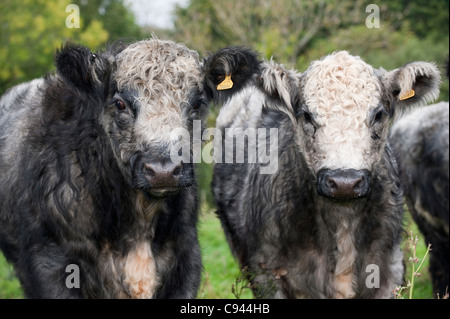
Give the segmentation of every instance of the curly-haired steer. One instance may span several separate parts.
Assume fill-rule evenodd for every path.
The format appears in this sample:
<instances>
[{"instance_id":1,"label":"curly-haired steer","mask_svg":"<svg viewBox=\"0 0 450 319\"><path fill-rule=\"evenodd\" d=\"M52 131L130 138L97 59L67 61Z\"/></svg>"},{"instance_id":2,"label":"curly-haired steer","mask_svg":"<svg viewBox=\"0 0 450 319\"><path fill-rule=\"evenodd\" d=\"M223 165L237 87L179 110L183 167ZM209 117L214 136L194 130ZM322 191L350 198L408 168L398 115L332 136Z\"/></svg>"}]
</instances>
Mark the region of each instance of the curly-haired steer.
<instances>
[{"instance_id":1,"label":"curly-haired steer","mask_svg":"<svg viewBox=\"0 0 450 319\"><path fill-rule=\"evenodd\" d=\"M0 246L8 261L13 264L26 296L30 298L194 298L200 286L201 260L197 236L198 200L193 164L170 161L169 153L174 142L170 133L180 127L192 131L192 120L206 117L207 107L203 101L201 67L197 53L173 42L151 39L127 45L117 45L102 53L94 54L87 48L71 44L66 45L55 54L57 73L12 88L0 99Z\"/></svg>"},{"instance_id":2,"label":"curly-haired steer","mask_svg":"<svg viewBox=\"0 0 450 319\"><path fill-rule=\"evenodd\" d=\"M257 150L258 160L226 163L226 159L237 159L238 143L223 154L225 162L214 164L213 192L217 203L219 216L230 244L242 267L246 268L256 298L392 298L395 287L402 284L404 268L401 247L403 204L397 167L387 140L390 122L395 113L406 107L436 98L439 91L440 74L435 64L422 62L411 63L390 72L370 66L361 59L346 52L337 52L312 63L302 75L274 63L260 63L254 53L238 48L229 48L212 55L205 64L209 95L222 104L216 125L227 139L235 127L236 140L250 141L250 132L255 129L278 130L278 134L261 137L267 144ZM269 170L260 158L266 156L267 145L278 144L278 165L278 169ZM248 152L246 160L254 156Z\"/></svg>"}]
</instances>

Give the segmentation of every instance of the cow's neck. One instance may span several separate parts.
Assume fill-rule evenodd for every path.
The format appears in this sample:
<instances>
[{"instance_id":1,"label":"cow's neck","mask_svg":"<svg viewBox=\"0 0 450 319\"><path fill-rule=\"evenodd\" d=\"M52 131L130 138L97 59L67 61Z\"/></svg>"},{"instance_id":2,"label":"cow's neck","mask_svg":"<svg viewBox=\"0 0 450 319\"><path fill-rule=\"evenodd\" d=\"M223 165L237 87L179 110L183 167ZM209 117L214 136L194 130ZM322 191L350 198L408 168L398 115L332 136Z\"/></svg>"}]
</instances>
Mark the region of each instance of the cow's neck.
<instances>
[{"instance_id":1,"label":"cow's neck","mask_svg":"<svg viewBox=\"0 0 450 319\"><path fill-rule=\"evenodd\" d=\"M106 242L103 246L101 257L106 261L100 264L100 269L104 277L104 280L114 287L115 295L112 297L119 298L151 298L155 295L156 290L160 283L160 277L154 251L152 245L152 240L154 236L158 216L164 208L164 202L150 202L141 191L135 190L130 190L130 202L128 205L128 215L122 221L125 225L124 232L119 235L119 240L113 243ZM117 279L115 276L109 276L110 273L119 273L123 276Z\"/></svg>"},{"instance_id":2,"label":"cow's neck","mask_svg":"<svg viewBox=\"0 0 450 319\"><path fill-rule=\"evenodd\" d=\"M334 261L332 271L335 290L335 298L351 298L355 296L355 292L353 288L353 283L355 280L355 264L357 255L356 246L355 248L357 230L360 225L359 221L364 209L366 202L363 198L363 200L346 203L331 202L326 199L320 198L317 200L321 203L317 206L320 210L321 223L325 227L330 239L334 244L330 252Z\"/></svg>"},{"instance_id":3,"label":"cow's neck","mask_svg":"<svg viewBox=\"0 0 450 319\"><path fill-rule=\"evenodd\" d=\"M133 211L135 218L135 222L145 228L149 228L150 225L153 225L158 213L163 209L164 209L165 203L164 201L151 201L140 191L137 190L132 192L132 199L134 207L134 211Z\"/></svg>"}]
</instances>

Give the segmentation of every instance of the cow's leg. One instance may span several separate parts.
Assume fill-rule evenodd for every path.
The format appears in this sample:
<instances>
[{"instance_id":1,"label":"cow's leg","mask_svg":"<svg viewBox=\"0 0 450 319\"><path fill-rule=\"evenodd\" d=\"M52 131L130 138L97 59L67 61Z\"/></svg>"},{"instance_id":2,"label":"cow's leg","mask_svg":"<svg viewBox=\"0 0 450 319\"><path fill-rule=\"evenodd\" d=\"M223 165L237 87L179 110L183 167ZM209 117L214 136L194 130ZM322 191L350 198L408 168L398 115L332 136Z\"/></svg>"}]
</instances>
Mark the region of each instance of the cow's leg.
<instances>
[{"instance_id":1,"label":"cow's leg","mask_svg":"<svg viewBox=\"0 0 450 319\"><path fill-rule=\"evenodd\" d=\"M172 265L166 265L167 268L173 267L162 279L163 284L160 291L158 293L157 298L168 299L193 299L196 297L200 284L202 267L200 250L197 238L185 238L185 240L169 244L168 247L172 247L176 246L176 250L175 250L168 251L161 253L168 256L175 254L174 259L171 261Z\"/></svg>"},{"instance_id":2,"label":"cow's leg","mask_svg":"<svg viewBox=\"0 0 450 319\"><path fill-rule=\"evenodd\" d=\"M22 250L17 267L17 272L23 288L25 296L29 298L33 298L54 299L59 298L64 299L81 298L80 279L80 274L78 266L67 259L60 247L53 243L32 245L28 250Z\"/></svg>"},{"instance_id":3,"label":"cow's leg","mask_svg":"<svg viewBox=\"0 0 450 319\"><path fill-rule=\"evenodd\" d=\"M200 285L202 266L200 249L197 232L197 221L198 201L195 193L192 189L179 196L173 198L167 203L170 211L159 215L154 240L155 257L157 261L157 267L162 272L161 285L160 289L155 297L163 299L192 299L196 297Z\"/></svg>"}]
</instances>

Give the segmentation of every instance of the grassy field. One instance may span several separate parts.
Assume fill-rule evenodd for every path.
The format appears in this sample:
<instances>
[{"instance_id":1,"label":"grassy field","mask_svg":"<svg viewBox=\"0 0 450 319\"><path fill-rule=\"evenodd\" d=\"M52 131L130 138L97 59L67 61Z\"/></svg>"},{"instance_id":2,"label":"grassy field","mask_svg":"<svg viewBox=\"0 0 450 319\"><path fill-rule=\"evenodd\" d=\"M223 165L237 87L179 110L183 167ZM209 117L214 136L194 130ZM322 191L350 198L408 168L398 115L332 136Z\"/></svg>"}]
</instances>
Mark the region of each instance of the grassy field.
<instances>
[{"instance_id":1,"label":"grassy field","mask_svg":"<svg viewBox=\"0 0 450 319\"><path fill-rule=\"evenodd\" d=\"M7 263L2 253L0 251L0 299L13 299L24 298L20 286L19 281L15 278L14 271L11 265Z\"/></svg>"},{"instance_id":2,"label":"grassy field","mask_svg":"<svg viewBox=\"0 0 450 319\"><path fill-rule=\"evenodd\" d=\"M202 214L199 231L202 254L203 258L204 268L202 283L200 292L198 296L199 299L234 299L235 297L232 292L232 286L240 275L240 271L239 266L231 253L227 243L219 221L215 216L212 211ZM252 298L251 292L247 289L240 297L244 299L247 298Z\"/></svg>"},{"instance_id":3,"label":"grassy field","mask_svg":"<svg viewBox=\"0 0 450 319\"><path fill-rule=\"evenodd\" d=\"M199 230L204 262L204 272L202 286L199 298L235 298L231 290L233 285L239 277L239 267L230 253L219 222L212 212L208 212L203 215ZM424 263L420 272L421 278L415 278L414 292L413 299L432 299L433 297L430 276L428 270L428 257ZM407 214L405 217L405 230L408 236L412 230L414 236L419 236L416 252L416 256L422 259L426 252L427 248L423 239L411 217ZM412 255L409 245L409 237L405 236L404 244L405 262L407 267L407 271L405 275L405 281L411 280L411 263L409 259ZM251 293L247 288L240 297L244 299L253 297ZM403 294L404 299L409 298L407 289Z\"/></svg>"},{"instance_id":4,"label":"grassy field","mask_svg":"<svg viewBox=\"0 0 450 319\"><path fill-rule=\"evenodd\" d=\"M199 227L199 231L204 267L202 283L198 298L201 299L232 299L236 298L232 291L232 286L240 276L239 266L231 254L229 249L219 221L215 216L212 209L204 206ZM7 264L3 256L0 253L0 299L13 298L24 298L17 279L15 278L13 268ZM413 297L416 299L428 299L432 298L432 289L428 271L428 260L426 260L420 278L416 278ZM422 236L418 233L416 225L412 222L408 214L405 219L405 230L409 233L411 229L414 234L419 236L417 251L417 255L420 259L425 255L426 247ZM409 258L411 254L408 248L408 238L405 238L405 261L408 267L407 273L405 277L407 282L411 278ZM243 299L252 298L250 291L246 288L240 296ZM408 292L404 291L403 298L408 298Z\"/></svg>"}]
</instances>

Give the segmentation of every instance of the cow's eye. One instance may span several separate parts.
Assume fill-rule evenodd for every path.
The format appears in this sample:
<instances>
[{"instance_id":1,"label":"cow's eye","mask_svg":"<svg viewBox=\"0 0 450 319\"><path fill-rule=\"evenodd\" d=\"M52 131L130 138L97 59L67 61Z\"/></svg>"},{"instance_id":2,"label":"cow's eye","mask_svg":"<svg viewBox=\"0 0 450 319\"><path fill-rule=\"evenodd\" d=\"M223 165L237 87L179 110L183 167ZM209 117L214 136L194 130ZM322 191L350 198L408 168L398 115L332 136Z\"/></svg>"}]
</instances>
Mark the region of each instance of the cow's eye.
<instances>
[{"instance_id":1,"label":"cow's eye","mask_svg":"<svg viewBox=\"0 0 450 319\"><path fill-rule=\"evenodd\" d=\"M307 112L304 112L303 114L305 122L313 124L311 123L313 122L311 114Z\"/></svg>"},{"instance_id":2,"label":"cow's eye","mask_svg":"<svg viewBox=\"0 0 450 319\"><path fill-rule=\"evenodd\" d=\"M124 102L120 100L117 100L115 103L116 108L120 111L124 111L126 108L126 106Z\"/></svg>"},{"instance_id":3,"label":"cow's eye","mask_svg":"<svg viewBox=\"0 0 450 319\"><path fill-rule=\"evenodd\" d=\"M315 126L315 123L312 114L306 111L301 111L298 115L298 116L302 116L305 124L307 124Z\"/></svg>"},{"instance_id":4,"label":"cow's eye","mask_svg":"<svg viewBox=\"0 0 450 319\"><path fill-rule=\"evenodd\" d=\"M383 109L381 110L380 110L376 113L374 117L373 116L372 124L376 124L382 122L385 116L385 115L389 114Z\"/></svg>"},{"instance_id":5,"label":"cow's eye","mask_svg":"<svg viewBox=\"0 0 450 319\"><path fill-rule=\"evenodd\" d=\"M303 118L303 127L307 134L311 135L311 136L315 134L316 130L316 125L314 120L312 114L304 110L303 110L299 112L298 116Z\"/></svg>"},{"instance_id":6,"label":"cow's eye","mask_svg":"<svg viewBox=\"0 0 450 319\"><path fill-rule=\"evenodd\" d=\"M206 102L204 99L200 99L196 101L192 106L194 110L198 110L202 107L208 104Z\"/></svg>"},{"instance_id":7,"label":"cow's eye","mask_svg":"<svg viewBox=\"0 0 450 319\"><path fill-rule=\"evenodd\" d=\"M376 115L374 119L376 121L374 122L378 122L381 121L383 116L383 112L381 111L379 111Z\"/></svg>"}]
</instances>

